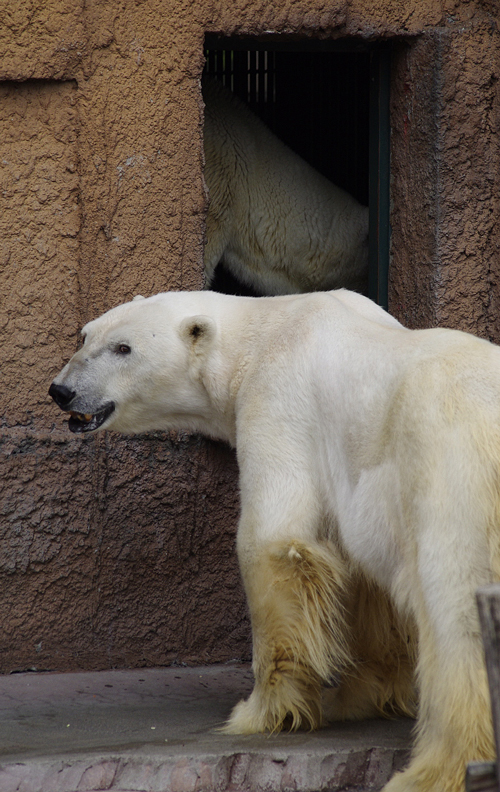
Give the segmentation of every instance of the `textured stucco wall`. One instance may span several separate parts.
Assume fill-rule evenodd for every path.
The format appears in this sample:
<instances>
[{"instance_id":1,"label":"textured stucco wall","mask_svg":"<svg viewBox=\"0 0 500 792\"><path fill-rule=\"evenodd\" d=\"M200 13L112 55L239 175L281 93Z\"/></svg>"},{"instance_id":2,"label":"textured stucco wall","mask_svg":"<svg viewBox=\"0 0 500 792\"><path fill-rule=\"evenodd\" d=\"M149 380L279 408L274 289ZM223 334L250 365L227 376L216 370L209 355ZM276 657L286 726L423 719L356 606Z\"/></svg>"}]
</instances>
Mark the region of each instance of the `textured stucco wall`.
<instances>
[{"instance_id":1,"label":"textured stucco wall","mask_svg":"<svg viewBox=\"0 0 500 792\"><path fill-rule=\"evenodd\" d=\"M235 478L234 459L225 446L205 443L195 438L172 439L161 435L143 439L116 439L109 436L94 440L74 440L56 432L43 438L19 432L2 444L2 483L3 509L0 545L3 615L0 630L0 662L3 671L34 667L42 669L150 665L180 661L210 662L244 654L248 645L248 630L238 571L234 561L233 530L238 512L232 488L227 484Z\"/></svg>"},{"instance_id":2,"label":"textured stucco wall","mask_svg":"<svg viewBox=\"0 0 500 792\"><path fill-rule=\"evenodd\" d=\"M168 288L198 288L202 282L203 225L206 200L202 176L202 106L199 87L205 33L392 40L393 46L391 117L392 143L390 308L411 327L450 323L500 341L498 301L500 254L499 223L500 178L499 41L496 2L445 0L355 0L199 1L126 0L105 4L91 0L10 0L0 20L1 162L0 263L0 348L2 387L0 506L0 671L24 668L79 668L224 660L248 655L249 626L233 550L238 508L235 455L222 445L183 436L77 438L69 434L46 394L52 377L76 347L78 328L88 319L139 292L147 294Z\"/></svg>"},{"instance_id":3,"label":"textured stucco wall","mask_svg":"<svg viewBox=\"0 0 500 792\"><path fill-rule=\"evenodd\" d=\"M0 216L2 372L3 409L1 434L0 521L0 595L4 617L0 626L0 671L24 668L96 668L108 666L220 661L249 655L249 627L233 546L238 507L235 455L220 444L168 435L142 438L75 438L46 395L51 379L76 347L79 328L86 320L139 292L148 294L169 288L200 287L205 194L202 181L201 104L197 79L201 70L203 34L193 19L177 36L179 4L158 8L156 3L92 4L36 2L12 5L0 24L2 95L2 212Z\"/></svg>"},{"instance_id":4,"label":"textured stucco wall","mask_svg":"<svg viewBox=\"0 0 500 792\"><path fill-rule=\"evenodd\" d=\"M390 276L391 311L407 325L417 327L438 325L457 327L500 342L499 290L500 286L500 91L500 40L497 22L479 7L467 25L457 19L446 28L434 30L411 44L399 47L394 57L391 123L392 127L392 256Z\"/></svg>"},{"instance_id":5,"label":"textured stucco wall","mask_svg":"<svg viewBox=\"0 0 500 792\"><path fill-rule=\"evenodd\" d=\"M72 82L30 81L22 83L3 83L0 87L0 142L2 209L0 213L0 303L2 307L2 342L0 346L0 363L2 375L2 420L8 426L33 424L47 417L45 392L40 391L40 384L57 359L60 364L67 352L63 345L73 340L80 320L78 270L78 236L80 227L78 156L76 118L76 84ZM62 344L55 336L62 336Z\"/></svg>"}]
</instances>

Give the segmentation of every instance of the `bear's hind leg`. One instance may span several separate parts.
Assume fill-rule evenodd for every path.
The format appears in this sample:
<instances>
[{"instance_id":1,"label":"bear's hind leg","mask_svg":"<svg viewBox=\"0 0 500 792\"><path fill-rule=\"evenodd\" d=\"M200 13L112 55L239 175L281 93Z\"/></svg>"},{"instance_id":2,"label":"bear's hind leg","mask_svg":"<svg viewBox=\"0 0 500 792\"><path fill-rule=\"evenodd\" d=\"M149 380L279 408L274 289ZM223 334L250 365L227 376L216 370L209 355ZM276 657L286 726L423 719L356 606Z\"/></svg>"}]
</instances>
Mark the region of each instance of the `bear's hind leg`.
<instances>
[{"instance_id":1,"label":"bear's hind leg","mask_svg":"<svg viewBox=\"0 0 500 792\"><path fill-rule=\"evenodd\" d=\"M456 567L450 552L446 557L446 563L430 570L422 563L423 581L420 591L414 586L414 610L418 631L419 656L417 673L420 697L415 744L409 766L404 772L395 776L384 789L384 792L463 792L467 762L492 760L495 755L488 688L481 636L474 595L476 589L482 582L483 572L480 567L481 551L464 553L458 547ZM426 542L420 541L420 558L425 560ZM439 555L434 537L432 546L435 551L433 558Z\"/></svg>"},{"instance_id":2,"label":"bear's hind leg","mask_svg":"<svg viewBox=\"0 0 500 792\"><path fill-rule=\"evenodd\" d=\"M471 761L491 761L495 754L493 743L489 699L486 677L478 651L477 663L470 663L468 657L456 658L456 662L447 661L448 673L439 673L439 685L429 690L427 682L423 683L421 708L417 730L417 737L409 767L401 773L396 774L384 788L383 792L462 792L465 788L466 764ZM443 669L443 660L436 657L431 662ZM424 657L425 675L432 674ZM429 693L433 698L429 702Z\"/></svg>"},{"instance_id":3,"label":"bear's hind leg","mask_svg":"<svg viewBox=\"0 0 500 792\"><path fill-rule=\"evenodd\" d=\"M350 585L349 606L349 617L352 639L352 655L356 664L342 675L339 686L325 690L323 696L323 710L326 721L357 720L368 718L401 716L416 717L417 703L415 671L417 649L416 644L416 629L412 619L400 617L391 603L387 594L376 584L359 575Z\"/></svg>"},{"instance_id":4,"label":"bear's hind leg","mask_svg":"<svg viewBox=\"0 0 500 792\"><path fill-rule=\"evenodd\" d=\"M267 546L244 571L245 583L252 620L255 686L248 700L240 702L234 709L223 731L230 733L274 732L286 727L293 729L304 727L313 729L322 725L321 697L322 687L332 676L350 665L348 629L343 606L348 570L329 544L308 544L294 539Z\"/></svg>"}]
</instances>

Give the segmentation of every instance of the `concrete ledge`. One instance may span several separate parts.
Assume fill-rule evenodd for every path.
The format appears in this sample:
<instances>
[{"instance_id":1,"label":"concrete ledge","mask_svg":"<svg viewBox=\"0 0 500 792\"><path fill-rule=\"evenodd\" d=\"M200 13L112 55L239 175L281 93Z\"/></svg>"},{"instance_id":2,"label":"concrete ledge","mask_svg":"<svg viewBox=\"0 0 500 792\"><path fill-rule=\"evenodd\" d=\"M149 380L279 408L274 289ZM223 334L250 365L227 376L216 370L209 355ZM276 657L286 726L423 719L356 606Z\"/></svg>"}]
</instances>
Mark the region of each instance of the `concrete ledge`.
<instances>
[{"instance_id":1,"label":"concrete ledge","mask_svg":"<svg viewBox=\"0 0 500 792\"><path fill-rule=\"evenodd\" d=\"M250 625L234 546L239 510L236 457L228 446L186 433L151 433L127 438L111 433L76 439L69 431L39 432L35 426L0 429L0 554L1 596L0 673L57 669L67 671L170 666L174 663L200 664L250 659L251 653Z\"/></svg>"},{"instance_id":2,"label":"concrete ledge","mask_svg":"<svg viewBox=\"0 0 500 792\"><path fill-rule=\"evenodd\" d=\"M0 678L0 791L5 792L96 792L101 789L116 792L314 792L365 792L378 790L407 761L412 721L400 720L341 724L315 733L228 737L216 731L235 703L252 689L252 677L248 666L240 665L55 674L20 674Z\"/></svg>"}]
</instances>

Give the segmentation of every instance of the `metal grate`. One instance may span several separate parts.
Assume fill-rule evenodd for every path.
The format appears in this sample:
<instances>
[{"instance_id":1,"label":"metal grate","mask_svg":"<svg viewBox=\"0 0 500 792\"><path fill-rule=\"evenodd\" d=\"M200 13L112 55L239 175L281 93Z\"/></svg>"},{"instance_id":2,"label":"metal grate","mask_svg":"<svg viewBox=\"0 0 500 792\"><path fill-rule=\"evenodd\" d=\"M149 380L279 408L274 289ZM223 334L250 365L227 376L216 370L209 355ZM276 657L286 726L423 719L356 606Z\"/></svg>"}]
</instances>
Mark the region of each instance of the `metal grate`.
<instances>
[{"instance_id":1,"label":"metal grate","mask_svg":"<svg viewBox=\"0 0 500 792\"><path fill-rule=\"evenodd\" d=\"M271 51L206 50L206 72L217 79L228 88L249 104L254 105L276 103L275 58L275 53Z\"/></svg>"}]
</instances>

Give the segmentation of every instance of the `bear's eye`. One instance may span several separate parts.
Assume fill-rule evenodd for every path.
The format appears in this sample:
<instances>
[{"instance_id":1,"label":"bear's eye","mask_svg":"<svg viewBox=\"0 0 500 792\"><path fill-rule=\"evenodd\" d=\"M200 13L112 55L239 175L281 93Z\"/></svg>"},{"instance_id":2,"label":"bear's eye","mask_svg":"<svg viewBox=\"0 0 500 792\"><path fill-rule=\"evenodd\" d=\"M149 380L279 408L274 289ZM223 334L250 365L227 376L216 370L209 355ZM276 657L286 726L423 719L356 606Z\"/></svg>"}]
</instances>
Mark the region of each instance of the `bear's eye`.
<instances>
[{"instance_id":1,"label":"bear's eye","mask_svg":"<svg viewBox=\"0 0 500 792\"><path fill-rule=\"evenodd\" d=\"M129 354L131 351L131 347L125 344L119 344L115 349L115 353L121 355L125 355Z\"/></svg>"}]
</instances>

